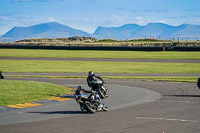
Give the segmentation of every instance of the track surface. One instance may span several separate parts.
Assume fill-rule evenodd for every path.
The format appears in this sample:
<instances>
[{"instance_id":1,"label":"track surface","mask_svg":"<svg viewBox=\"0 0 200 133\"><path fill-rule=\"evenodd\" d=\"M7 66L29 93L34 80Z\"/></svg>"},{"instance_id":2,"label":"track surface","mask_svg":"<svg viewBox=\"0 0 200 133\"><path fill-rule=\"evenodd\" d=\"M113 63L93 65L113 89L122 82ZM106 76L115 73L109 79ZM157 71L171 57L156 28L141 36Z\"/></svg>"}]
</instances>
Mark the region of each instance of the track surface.
<instances>
[{"instance_id":1,"label":"track surface","mask_svg":"<svg viewBox=\"0 0 200 133\"><path fill-rule=\"evenodd\" d=\"M122 133L120 132L128 133L132 132L139 133L159 133L163 132L168 133L200 133L200 127L199 125L200 121L200 93L195 83L181 83L159 82L151 82L139 80L129 80L125 79L121 80L110 80L105 80L112 90L114 89L111 87L144 88L163 94L162 98L152 102L148 101L141 104L132 104L125 106L121 106L122 103L118 103L116 100L115 103L106 103L114 107L107 112L98 113L94 114L89 114L81 113L75 102L74 107L75 111L68 109L65 105L70 101L65 102L57 103L63 105L62 109L56 108L53 110L48 110L49 108L47 105L46 109L49 111L42 111L38 112L28 109L29 113L35 114L42 117L46 115L50 116L50 119L20 123L4 125L0 125L0 132L5 133L13 132L17 133L38 132L51 133L60 132L64 132L77 133L75 132L86 133L90 132L94 133L105 132ZM36 78L28 78L25 80L30 80L43 81L57 84L70 85L82 85L86 86L86 81L83 79L58 79ZM119 96L119 99L124 99L130 101L129 96L131 94L133 102L136 96L130 93L125 91L126 95ZM22 110L13 111L19 114L17 115L23 114ZM34 106L33 110L36 109ZM110 104L115 104L114 106ZM120 104L120 106L116 105Z\"/></svg>"},{"instance_id":2,"label":"track surface","mask_svg":"<svg viewBox=\"0 0 200 133\"><path fill-rule=\"evenodd\" d=\"M11 124L34 121L45 120L55 118L69 117L77 114L81 114L84 112L81 112L79 106L75 101L74 99L71 99L73 100L62 102L50 103L46 102L43 106L40 106L32 108L12 110L6 111L2 113L0 113L1 120L0 121L0 125ZM142 104L160 99L162 96L161 94L145 89L140 88L136 87L131 87L119 85L110 85L108 86L110 95L109 94L109 99L107 99L103 100L105 104L109 107L109 110L120 109L126 107ZM65 80L59 80L61 85L66 85ZM40 79L40 81L48 82L52 82L51 80L49 81L46 79ZM73 88L77 88L77 85L72 85L66 84L69 86ZM38 80L37 78L33 78L32 80ZM83 88L88 88L85 84ZM123 96L127 96L124 99ZM59 112L63 112L60 115ZM58 113L56 116L56 111ZM46 115L41 115L41 114L45 114ZM73 95L69 96L73 97Z\"/></svg>"}]
</instances>

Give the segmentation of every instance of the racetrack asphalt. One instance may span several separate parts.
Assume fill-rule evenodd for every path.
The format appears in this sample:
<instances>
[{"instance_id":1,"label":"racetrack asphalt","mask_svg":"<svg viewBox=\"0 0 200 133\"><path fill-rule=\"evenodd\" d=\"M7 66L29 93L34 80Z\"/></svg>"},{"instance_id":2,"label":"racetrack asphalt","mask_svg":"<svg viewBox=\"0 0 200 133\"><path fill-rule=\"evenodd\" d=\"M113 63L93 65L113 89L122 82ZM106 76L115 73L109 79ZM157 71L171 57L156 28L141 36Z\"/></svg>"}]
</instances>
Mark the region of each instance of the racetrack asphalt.
<instances>
[{"instance_id":1,"label":"racetrack asphalt","mask_svg":"<svg viewBox=\"0 0 200 133\"><path fill-rule=\"evenodd\" d=\"M77 112L80 113L80 109L78 104L76 103L74 99L71 100L66 102L48 103L43 102L43 105L38 107L23 109L9 110L2 113L0 113L1 120L0 121L0 125L13 124L17 123L34 121L45 120L54 118L69 117L76 114ZM113 110L123 108L140 104L143 104L149 102L157 100L155 99L159 99L163 96L161 94L153 91L141 88L136 87L132 87L120 85L116 85L112 84L114 85L108 85L109 91L109 98L105 99L103 99L103 101L109 108L109 110ZM73 85L67 84L65 82L65 80L58 80L56 81L57 85L59 83L57 81L60 81L62 85L66 85L72 88L77 88L77 85ZM52 115L52 112L62 112L60 111L65 112L67 113L63 115ZM49 82L48 79L40 79L40 81ZM86 85L78 84L83 86L84 88L89 89ZM18 115L17 111L24 112L19 115ZM33 80L38 80L37 78L33 78ZM121 97L126 96L126 99ZM71 98L73 98L73 95L71 95ZM40 115L42 114L47 114L45 115ZM72 114L68 113L71 112ZM72 113L75 112L74 114Z\"/></svg>"},{"instance_id":2,"label":"racetrack asphalt","mask_svg":"<svg viewBox=\"0 0 200 133\"><path fill-rule=\"evenodd\" d=\"M5 133L21 133L34 132L52 133L59 132L82 133L101 133L105 132L112 133L128 133L132 132L139 133L185 133L200 133L200 128L199 124L200 120L200 93L198 88L195 83L166 82L162 82L152 81L154 82L132 79L109 79L105 81L109 86L114 87L110 90L114 90L115 87L128 88L142 88L155 92L158 94L162 94L162 98L134 105L122 106L112 109L107 112L97 113L93 114L89 114L80 112L76 102L74 105L76 111L70 110L67 105L70 101L55 103L53 104L59 104L62 106L62 110L56 109L50 110L50 104L46 106L47 111L35 112L30 110L37 107L30 108L28 109L30 113L37 114L39 118L41 116L50 115L50 119L17 123L2 125L0 127L0 132ZM41 78L17 78L17 80L28 80L48 82L63 85L81 85L86 86L86 79L63 79ZM116 98L135 101L135 95L133 95L128 91L126 95L122 95ZM18 110L14 110L15 113L20 116L25 112L20 109ZM118 105L118 101L112 101L117 105ZM63 117L54 117L57 116L62 116ZM70 117L67 116L71 113ZM9 112L13 112L12 110Z\"/></svg>"},{"instance_id":3,"label":"racetrack asphalt","mask_svg":"<svg viewBox=\"0 0 200 133\"><path fill-rule=\"evenodd\" d=\"M51 117L50 119L26 122L13 124L1 125L0 128L0 132L7 133L19 133L36 132L53 133L57 132L84 133L92 132L93 133L106 132L110 133L113 132L122 133L120 132L129 133L131 132L142 133L146 132L151 133L171 132L184 133L199 133L200 129L199 125L200 119L199 110L200 112L200 94L198 89L195 83L180 83L164 82L160 82L152 81L154 82L126 79L121 80L117 79L108 79L106 81L109 86L115 85L131 87L145 88L149 90L155 91L162 94L164 96L162 98L155 101L150 102L132 106L134 105L114 109L107 112L100 112L93 114L89 114L80 112L78 105L74 102L73 106L75 107L75 110L69 109L67 105L69 101L57 103L55 103L56 108L52 109L48 104L45 110L39 112L35 111L36 107L30 108L28 110L29 113L35 114L39 117L43 117L47 116ZM85 79L60 79L38 78L28 78L22 80L28 80L41 81L59 84L64 85L71 84L78 85L82 85L86 86ZM15 111L16 115L22 116L18 118L24 119L23 118L23 112L26 116L26 111L20 109ZM119 99L126 99L127 95L125 96L120 96ZM54 118L57 116L62 116L60 117Z\"/></svg>"}]
</instances>

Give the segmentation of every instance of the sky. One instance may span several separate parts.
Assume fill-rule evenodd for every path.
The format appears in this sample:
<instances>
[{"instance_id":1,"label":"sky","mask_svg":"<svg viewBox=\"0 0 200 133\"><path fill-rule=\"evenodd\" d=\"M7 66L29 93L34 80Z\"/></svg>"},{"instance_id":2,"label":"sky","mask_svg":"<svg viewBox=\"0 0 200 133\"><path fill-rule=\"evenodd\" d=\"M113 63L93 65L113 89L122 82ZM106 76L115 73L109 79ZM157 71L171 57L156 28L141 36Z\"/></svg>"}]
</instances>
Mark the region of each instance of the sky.
<instances>
[{"instance_id":1,"label":"sky","mask_svg":"<svg viewBox=\"0 0 200 133\"><path fill-rule=\"evenodd\" d=\"M121 26L125 24L131 24L146 25L149 23L155 23L159 22L171 25L176 26L183 24L191 24L200 25L200 0L0 0L0 35L3 35L14 27L26 27L42 23L53 22L57 22L71 27L77 29L85 31L89 33L93 33L98 26L107 27L116 27Z\"/></svg>"}]
</instances>

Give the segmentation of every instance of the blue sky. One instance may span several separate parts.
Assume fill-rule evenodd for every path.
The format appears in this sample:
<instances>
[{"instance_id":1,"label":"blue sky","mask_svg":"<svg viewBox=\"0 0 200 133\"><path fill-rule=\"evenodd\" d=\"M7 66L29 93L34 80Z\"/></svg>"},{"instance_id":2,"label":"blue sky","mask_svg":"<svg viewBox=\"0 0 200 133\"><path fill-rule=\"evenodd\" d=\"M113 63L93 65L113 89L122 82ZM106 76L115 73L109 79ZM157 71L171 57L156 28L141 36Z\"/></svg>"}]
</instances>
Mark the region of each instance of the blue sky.
<instances>
[{"instance_id":1,"label":"blue sky","mask_svg":"<svg viewBox=\"0 0 200 133\"><path fill-rule=\"evenodd\" d=\"M82 30L91 33L93 33L98 26L110 27L114 27L119 26L126 24L134 24L145 25L149 23L160 22L175 26L183 24L183 23L200 25L200 0L0 0L0 35L4 34L12 28L16 26L19 27L25 27L30 26L41 23L52 22L57 22L69 26L73 28Z\"/></svg>"}]
</instances>

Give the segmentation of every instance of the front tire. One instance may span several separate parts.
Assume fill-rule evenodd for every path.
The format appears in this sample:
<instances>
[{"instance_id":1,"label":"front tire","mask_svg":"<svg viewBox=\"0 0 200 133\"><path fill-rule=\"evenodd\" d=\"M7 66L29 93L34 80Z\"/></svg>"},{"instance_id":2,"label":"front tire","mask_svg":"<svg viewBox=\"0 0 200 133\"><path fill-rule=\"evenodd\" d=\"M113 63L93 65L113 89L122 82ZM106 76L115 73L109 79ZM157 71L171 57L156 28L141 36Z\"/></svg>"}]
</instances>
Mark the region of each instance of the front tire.
<instances>
[{"instance_id":1,"label":"front tire","mask_svg":"<svg viewBox=\"0 0 200 133\"><path fill-rule=\"evenodd\" d=\"M84 101L84 105L87 112L91 113L95 113L96 111L95 107L89 102L88 101Z\"/></svg>"}]
</instances>

